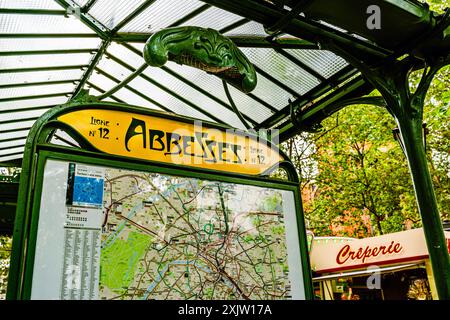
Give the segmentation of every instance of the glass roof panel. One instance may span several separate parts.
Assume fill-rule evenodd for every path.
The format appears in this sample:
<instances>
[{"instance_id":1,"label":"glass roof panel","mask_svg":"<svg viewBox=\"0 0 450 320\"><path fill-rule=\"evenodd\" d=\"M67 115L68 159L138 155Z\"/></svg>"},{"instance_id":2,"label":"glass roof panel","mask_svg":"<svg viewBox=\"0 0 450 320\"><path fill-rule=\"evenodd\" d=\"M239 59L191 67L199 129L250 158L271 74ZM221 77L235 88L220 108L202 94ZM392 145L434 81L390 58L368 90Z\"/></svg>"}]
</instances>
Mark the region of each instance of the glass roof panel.
<instances>
[{"instance_id":1,"label":"glass roof panel","mask_svg":"<svg viewBox=\"0 0 450 320\"><path fill-rule=\"evenodd\" d=\"M213 115L220 115L219 118L230 125L241 128L242 124L234 113L201 93L183 82L170 75L161 69L159 68L147 68L144 72L144 74L155 80L173 91L177 94L188 100Z\"/></svg>"},{"instance_id":2,"label":"glass roof panel","mask_svg":"<svg viewBox=\"0 0 450 320\"><path fill-rule=\"evenodd\" d=\"M120 99L121 99L128 102L130 104L139 106L147 108L161 111L161 108L153 104L149 101L143 98L132 92L126 88L123 88L113 95Z\"/></svg>"},{"instance_id":3,"label":"glass roof panel","mask_svg":"<svg viewBox=\"0 0 450 320\"><path fill-rule=\"evenodd\" d=\"M89 64L92 57L92 55L88 53L78 53L74 54L52 54L28 55L6 56L0 57L0 64L3 69L25 68L44 67L62 66L73 65L84 65Z\"/></svg>"},{"instance_id":4,"label":"glass roof panel","mask_svg":"<svg viewBox=\"0 0 450 320\"><path fill-rule=\"evenodd\" d=\"M20 159L24 156L21 154L17 154L19 155L5 156L0 156L0 162L5 162L12 161L18 159Z\"/></svg>"},{"instance_id":5,"label":"glass roof panel","mask_svg":"<svg viewBox=\"0 0 450 320\"><path fill-rule=\"evenodd\" d=\"M240 112L247 115L256 121L261 122L265 120L272 115L272 112L265 107L256 100L255 100L248 95L236 89L232 86L229 86L230 92L234 102Z\"/></svg>"},{"instance_id":6,"label":"glass roof panel","mask_svg":"<svg viewBox=\"0 0 450 320\"><path fill-rule=\"evenodd\" d=\"M6 8L29 9L49 9L54 10L63 9L53 0L0 0L0 8Z\"/></svg>"},{"instance_id":7,"label":"glass roof panel","mask_svg":"<svg viewBox=\"0 0 450 320\"><path fill-rule=\"evenodd\" d=\"M100 61L97 66L101 70L105 71L116 78L121 81L131 74L131 71L114 61L106 56L104 56ZM104 88L102 89L106 89L108 88Z\"/></svg>"},{"instance_id":8,"label":"glass roof panel","mask_svg":"<svg viewBox=\"0 0 450 320\"><path fill-rule=\"evenodd\" d=\"M94 72L89 79L89 82L106 91L111 89L112 88L117 85L117 83L103 75L97 72Z\"/></svg>"},{"instance_id":9,"label":"glass roof panel","mask_svg":"<svg viewBox=\"0 0 450 320\"><path fill-rule=\"evenodd\" d=\"M107 52L112 54L116 57L120 58L121 60L134 67L134 68L138 68L143 64L145 63L144 59L142 54L137 54L123 46L115 42L113 42L108 48ZM142 52L142 50L139 51ZM150 65L149 68L151 68Z\"/></svg>"},{"instance_id":10,"label":"glass roof panel","mask_svg":"<svg viewBox=\"0 0 450 320\"><path fill-rule=\"evenodd\" d=\"M22 147L25 145L26 139L26 135L23 139L10 141L0 143L0 150L9 150L18 147ZM24 132L27 133L29 132Z\"/></svg>"},{"instance_id":11,"label":"glass roof panel","mask_svg":"<svg viewBox=\"0 0 450 320\"><path fill-rule=\"evenodd\" d=\"M329 78L337 72L343 69L343 68L349 64L342 58L329 51L321 50L308 50L290 49L285 50L291 54L304 63L316 71L324 77Z\"/></svg>"},{"instance_id":12,"label":"glass roof panel","mask_svg":"<svg viewBox=\"0 0 450 320\"><path fill-rule=\"evenodd\" d=\"M0 111L11 110L17 109L34 107L43 106L53 106L63 104L67 102L68 98L67 96L58 96L58 97L31 99L12 101L4 102L0 102Z\"/></svg>"},{"instance_id":13,"label":"glass roof panel","mask_svg":"<svg viewBox=\"0 0 450 320\"><path fill-rule=\"evenodd\" d=\"M40 33L75 33L90 34L94 33L91 29L86 26L79 20L75 17L71 16L45 15L26 15L26 16L19 14L0 14L0 33L7 33L16 34L29 33L33 34Z\"/></svg>"},{"instance_id":14,"label":"glass roof panel","mask_svg":"<svg viewBox=\"0 0 450 320\"><path fill-rule=\"evenodd\" d=\"M166 66L173 71L199 86L226 103L228 103L228 99L223 88L221 79L213 75L208 74L204 71L188 66L179 64L174 62L168 62Z\"/></svg>"},{"instance_id":15,"label":"glass roof panel","mask_svg":"<svg viewBox=\"0 0 450 320\"><path fill-rule=\"evenodd\" d=\"M201 70L187 66L180 65L170 61L167 65L170 69L189 80L223 101L229 105L229 102L222 85L222 81L217 77L208 74ZM261 122L270 116L271 114L270 110L233 87L229 86L232 93L232 97L240 112L249 116L258 122Z\"/></svg>"},{"instance_id":16,"label":"glass roof panel","mask_svg":"<svg viewBox=\"0 0 450 320\"><path fill-rule=\"evenodd\" d=\"M70 69L68 70L44 71L30 72L8 73L0 73L0 85L20 83L25 83L38 82L51 81L68 80L79 79L83 75L84 71L80 69Z\"/></svg>"},{"instance_id":17,"label":"glass roof panel","mask_svg":"<svg viewBox=\"0 0 450 320\"><path fill-rule=\"evenodd\" d=\"M101 42L100 38L58 38L57 40L54 38L8 38L4 39L0 39L0 51L4 52L17 51L25 51L48 50L55 50L78 49L94 49L98 48Z\"/></svg>"},{"instance_id":18,"label":"glass roof panel","mask_svg":"<svg viewBox=\"0 0 450 320\"><path fill-rule=\"evenodd\" d=\"M260 36L267 37L268 35L264 30L264 28L262 24L252 21L251 21L227 32L224 34L228 36L235 35L243 35Z\"/></svg>"},{"instance_id":19,"label":"glass roof panel","mask_svg":"<svg viewBox=\"0 0 450 320\"><path fill-rule=\"evenodd\" d=\"M4 149L6 150L0 150L0 160L2 156L6 156L13 153L22 152L24 151L24 146L19 146L19 147Z\"/></svg>"},{"instance_id":20,"label":"glass roof panel","mask_svg":"<svg viewBox=\"0 0 450 320\"><path fill-rule=\"evenodd\" d=\"M76 141L68 134L64 131L57 129L50 142L57 145L67 146L74 147L80 147L79 143Z\"/></svg>"},{"instance_id":21,"label":"glass roof panel","mask_svg":"<svg viewBox=\"0 0 450 320\"><path fill-rule=\"evenodd\" d=\"M321 84L319 80L301 68L296 64L285 58L271 49L267 48L241 48L241 50L250 60L253 63L260 68L285 84L300 94L304 94L319 84Z\"/></svg>"},{"instance_id":22,"label":"glass roof panel","mask_svg":"<svg viewBox=\"0 0 450 320\"><path fill-rule=\"evenodd\" d=\"M239 20L243 19L243 17L223 10L216 7L212 7L196 16L182 24L184 26L196 26L206 28L213 28L219 30L234 23Z\"/></svg>"},{"instance_id":23,"label":"glass roof panel","mask_svg":"<svg viewBox=\"0 0 450 320\"><path fill-rule=\"evenodd\" d=\"M20 119L24 119L34 117L38 117L47 111L49 109L43 109L41 110L36 110L17 112L12 112L8 113L0 114L0 122L5 121L13 120L17 120L20 121Z\"/></svg>"},{"instance_id":24,"label":"glass roof panel","mask_svg":"<svg viewBox=\"0 0 450 320\"><path fill-rule=\"evenodd\" d=\"M286 106L288 103L288 99L292 99L292 95L279 87L266 78L259 74L258 75L258 83L256 87L252 93L256 96L260 98L274 107L279 110ZM251 108L248 112L252 114Z\"/></svg>"},{"instance_id":25,"label":"glass roof panel","mask_svg":"<svg viewBox=\"0 0 450 320\"><path fill-rule=\"evenodd\" d=\"M0 99L9 98L28 96L47 94L60 93L66 93L74 91L76 85L72 83L68 83L66 84L42 85L29 86L25 87L11 88L0 88Z\"/></svg>"},{"instance_id":26,"label":"glass roof panel","mask_svg":"<svg viewBox=\"0 0 450 320\"><path fill-rule=\"evenodd\" d=\"M16 122L4 124L0 124L0 132L7 130L16 129L27 128L31 128L35 121L36 120L19 121L19 120Z\"/></svg>"},{"instance_id":27,"label":"glass roof panel","mask_svg":"<svg viewBox=\"0 0 450 320\"><path fill-rule=\"evenodd\" d=\"M82 7L90 0L74 0L75 4L76 3L81 7Z\"/></svg>"},{"instance_id":28,"label":"glass roof panel","mask_svg":"<svg viewBox=\"0 0 450 320\"><path fill-rule=\"evenodd\" d=\"M178 114L196 118L211 121L207 116L199 112L191 107L180 100L169 94L163 90L152 84L140 77L139 77L130 82L130 86L136 89L145 95L158 102L173 112Z\"/></svg>"},{"instance_id":29,"label":"glass roof panel","mask_svg":"<svg viewBox=\"0 0 450 320\"><path fill-rule=\"evenodd\" d=\"M22 131L12 132L2 133L1 137L0 135L0 140L5 140L9 139L22 138L20 137L26 138L28 134L29 130L24 130ZM2 142L6 144L8 142ZM15 139L14 141L16 141Z\"/></svg>"},{"instance_id":30,"label":"glass roof panel","mask_svg":"<svg viewBox=\"0 0 450 320\"><path fill-rule=\"evenodd\" d=\"M113 102L117 102L115 100L109 97L106 98L101 101Z\"/></svg>"},{"instance_id":31,"label":"glass roof panel","mask_svg":"<svg viewBox=\"0 0 450 320\"><path fill-rule=\"evenodd\" d=\"M110 29L114 28L120 22L131 13L141 4L146 0L113 0L115 1L107 0L97 0L94 4L89 11L89 14L98 20L105 26Z\"/></svg>"},{"instance_id":32,"label":"glass roof panel","mask_svg":"<svg viewBox=\"0 0 450 320\"><path fill-rule=\"evenodd\" d=\"M158 0L138 16L123 27L120 31L123 32L135 32L152 33L169 26L181 18L203 5L203 2L195 0Z\"/></svg>"}]
</instances>

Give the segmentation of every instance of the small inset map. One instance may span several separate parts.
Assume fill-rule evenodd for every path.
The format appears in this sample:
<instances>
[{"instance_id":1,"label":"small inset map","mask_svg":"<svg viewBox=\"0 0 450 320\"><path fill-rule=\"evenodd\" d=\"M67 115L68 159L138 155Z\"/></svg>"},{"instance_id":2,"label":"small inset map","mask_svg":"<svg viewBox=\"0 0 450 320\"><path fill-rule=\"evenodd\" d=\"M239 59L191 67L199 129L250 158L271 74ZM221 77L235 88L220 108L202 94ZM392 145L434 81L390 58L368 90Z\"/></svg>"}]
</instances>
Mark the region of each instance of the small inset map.
<instances>
[{"instance_id":1,"label":"small inset map","mask_svg":"<svg viewBox=\"0 0 450 320\"><path fill-rule=\"evenodd\" d=\"M101 207L103 199L103 189L104 181L103 179L86 177L79 176L75 176L74 182L73 197L73 205L82 206L95 206Z\"/></svg>"},{"instance_id":2,"label":"small inset map","mask_svg":"<svg viewBox=\"0 0 450 320\"><path fill-rule=\"evenodd\" d=\"M68 187L67 192L67 205L86 207L101 208L103 203L104 177L104 169L100 168L71 163L69 165Z\"/></svg>"}]
</instances>

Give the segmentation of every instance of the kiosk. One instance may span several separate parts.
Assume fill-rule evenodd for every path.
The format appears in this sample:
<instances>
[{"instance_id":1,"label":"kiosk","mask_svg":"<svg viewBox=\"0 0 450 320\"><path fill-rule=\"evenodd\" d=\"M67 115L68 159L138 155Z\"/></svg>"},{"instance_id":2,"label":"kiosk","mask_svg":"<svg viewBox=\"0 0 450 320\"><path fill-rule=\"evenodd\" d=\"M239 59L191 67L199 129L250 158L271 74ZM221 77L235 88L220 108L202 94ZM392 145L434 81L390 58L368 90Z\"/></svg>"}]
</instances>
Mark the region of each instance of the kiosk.
<instances>
[{"instance_id":1,"label":"kiosk","mask_svg":"<svg viewBox=\"0 0 450 320\"><path fill-rule=\"evenodd\" d=\"M38 120L28 136L22 170L7 297L15 299L312 299L312 284L297 174L287 157L273 144L255 135L222 126L121 104L110 103L67 104L54 107ZM270 178L269 174L279 167L285 169L289 181Z\"/></svg>"},{"instance_id":2,"label":"kiosk","mask_svg":"<svg viewBox=\"0 0 450 320\"><path fill-rule=\"evenodd\" d=\"M423 229L419 228L375 237L359 239L332 237L322 237L313 239L311 254L311 266L314 273L314 281L321 299L328 300L355 299L384 300L429 300L438 298ZM450 232L445 231L447 245L450 254Z\"/></svg>"}]
</instances>

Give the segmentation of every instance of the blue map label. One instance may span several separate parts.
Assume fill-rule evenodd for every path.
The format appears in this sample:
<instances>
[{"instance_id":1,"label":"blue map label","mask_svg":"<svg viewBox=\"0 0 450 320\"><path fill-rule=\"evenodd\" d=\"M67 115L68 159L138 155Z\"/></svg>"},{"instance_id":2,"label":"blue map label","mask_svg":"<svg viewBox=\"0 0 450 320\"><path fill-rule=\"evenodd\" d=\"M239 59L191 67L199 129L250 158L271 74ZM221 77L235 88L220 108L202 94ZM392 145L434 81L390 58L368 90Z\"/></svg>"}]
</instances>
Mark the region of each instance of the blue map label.
<instances>
[{"instance_id":1,"label":"blue map label","mask_svg":"<svg viewBox=\"0 0 450 320\"><path fill-rule=\"evenodd\" d=\"M69 166L69 170L67 200L66 204L74 206L98 208L102 208L103 202L104 180L104 168L94 167L80 164L70 163Z\"/></svg>"}]
</instances>

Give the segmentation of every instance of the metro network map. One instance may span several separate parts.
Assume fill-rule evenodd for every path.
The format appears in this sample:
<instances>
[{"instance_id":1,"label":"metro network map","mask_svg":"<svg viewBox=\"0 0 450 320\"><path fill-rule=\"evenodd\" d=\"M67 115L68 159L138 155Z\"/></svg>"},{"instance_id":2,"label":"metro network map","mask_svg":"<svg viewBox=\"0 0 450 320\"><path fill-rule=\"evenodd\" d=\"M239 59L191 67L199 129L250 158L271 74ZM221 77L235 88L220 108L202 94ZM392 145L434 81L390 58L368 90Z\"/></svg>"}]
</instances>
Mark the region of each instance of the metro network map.
<instances>
[{"instance_id":1,"label":"metro network map","mask_svg":"<svg viewBox=\"0 0 450 320\"><path fill-rule=\"evenodd\" d=\"M106 169L103 195L104 217L101 247L99 299L132 299L139 300L158 299L291 299L288 262L282 194L279 190L243 185L109 168Z\"/></svg>"}]
</instances>

